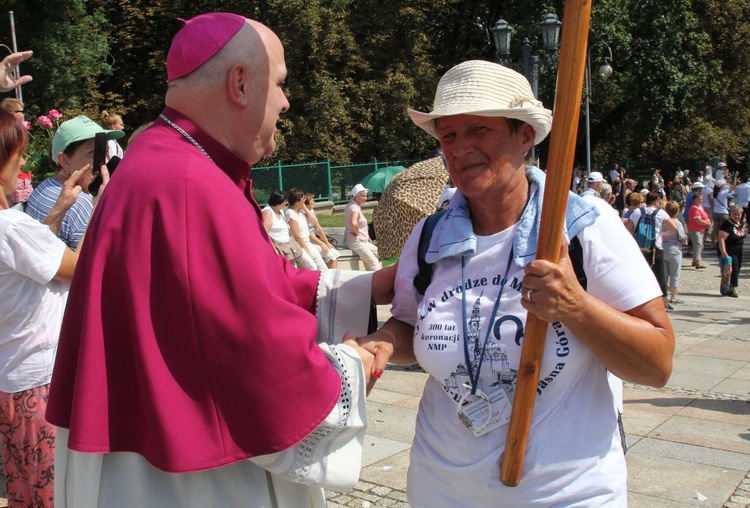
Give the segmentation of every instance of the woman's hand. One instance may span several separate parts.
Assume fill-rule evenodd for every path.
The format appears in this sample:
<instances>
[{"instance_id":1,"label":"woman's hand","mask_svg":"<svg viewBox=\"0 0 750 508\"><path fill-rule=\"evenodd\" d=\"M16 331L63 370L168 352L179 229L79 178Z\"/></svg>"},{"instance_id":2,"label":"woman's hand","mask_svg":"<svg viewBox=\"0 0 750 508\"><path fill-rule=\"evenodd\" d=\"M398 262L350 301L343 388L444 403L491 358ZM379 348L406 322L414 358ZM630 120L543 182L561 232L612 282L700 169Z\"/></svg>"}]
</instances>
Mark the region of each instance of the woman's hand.
<instances>
[{"instance_id":1,"label":"woman's hand","mask_svg":"<svg viewBox=\"0 0 750 508\"><path fill-rule=\"evenodd\" d=\"M365 393L369 394L379 376L373 376L373 365L375 360L375 356L365 348L360 347L356 340L357 338L355 332L347 331L344 336L343 340L343 344L347 345L355 349L360 356L363 366L367 388Z\"/></svg>"},{"instance_id":2,"label":"woman's hand","mask_svg":"<svg viewBox=\"0 0 750 508\"><path fill-rule=\"evenodd\" d=\"M593 352L607 369L625 381L659 387L666 384L672 369L672 357L674 350L674 334L661 295L628 311L619 311L583 290L574 273L566 245L562 245L560 253L560 265L537 259L526 266L522 294L522 307L546 322L560 321L585 345ZM529 288L532 292L531 302L527 301Z\"/></svg>"},{"instance_id":3,"label":"woman's hand","mask_svg":"<svg viewBox=\"0 0 750 508\"><path fill-rule=\"evenodd\" d=\"M375 332L364 337L356 338L358 345L373 355L372 370L371 374L376 379L380 378L387 367L388 362L393 355L394 351L394 344L396 339L394 335L385 331L381 328ZM344 339L346 340L349 333L353 332L346 332Z\"/></svg>"},{"instance_id":4,"label":"woman's hand","mask_svg":"<svg viewBox=\"0 0 750 508\"><path fill-rule=\"evenodd\" d=\"M102 182L100 186L99 185L99 190L96 196L92 196L93 207L95 208L104 192L104 191L107 186L110 179L110 175L107 166L103 164L100 169L101 174L102 178Z\"/></svg>"},{"instance_id":5,"label":"woman's hand","mask_svg":"<svg viewBox=\"0 0 750 508\"><path fill-rule=\"evenodd\" d=\"M521 302L524 309L546 322L562 321L580 312L585 305L588 296L578 280L569 257L567 242L563 242L560 251L560 260L559 264L543 260L535 260L526 265L523 285Z\"/></svg>"},{"instance_id":6,"label":"woman's hand","mask_svg":"<svg viewBox=\"0 0 750 508\"><path fill-rule=\"evenodd\" d=\"M413 346L413 340L414 328L410 325L391 317L384 325L375 332L369 335L357 338L358 344L376 356L373 365L373 376L380 378L389 362L400 365L412 364L416 362Z\"/></svg>"}]
</instances>

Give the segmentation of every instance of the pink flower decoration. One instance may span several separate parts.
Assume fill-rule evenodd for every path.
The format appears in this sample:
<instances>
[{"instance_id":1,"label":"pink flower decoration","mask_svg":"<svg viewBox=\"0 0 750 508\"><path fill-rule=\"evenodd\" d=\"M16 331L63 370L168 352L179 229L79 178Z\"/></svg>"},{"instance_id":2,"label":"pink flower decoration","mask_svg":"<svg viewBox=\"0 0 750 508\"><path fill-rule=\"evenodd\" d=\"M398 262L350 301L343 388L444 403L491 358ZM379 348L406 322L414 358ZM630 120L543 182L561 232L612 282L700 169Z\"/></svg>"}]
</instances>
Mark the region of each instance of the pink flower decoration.
<instances>
[{"instance_id":1,"label":"pink flower decoration","mask_svg":"<svg viewBox=\"0 0 750 508\"><path fill-rule=\"evenodd\" d=\"M44 116L39 116L37 119L37 123L42 126L46 128L51 128L53 127L53 123L51 119L47 116L42 115Z\"/></svg>"},{"instance_id":2,"label":"pink flower decoration","mask_svg":"<svg viewBox=\"0 0 750 508\"><path fill-rule=\"evenodd\" d=\"M51 109L48 113L48 117L52 120L56 120L62 118L62 114L57 110L55 109Z\"/></svg>"},{"instance_id":3,"label":"pink flower decoration","mask_svg":"<svg viewBox=\"0 0 750 508\"><path fill-rule=\"evenodd\" d=\"M22 124L26 131L30 130L31 126L31 122L29 121L23 121Z\"/></svg>"}]
</instances>

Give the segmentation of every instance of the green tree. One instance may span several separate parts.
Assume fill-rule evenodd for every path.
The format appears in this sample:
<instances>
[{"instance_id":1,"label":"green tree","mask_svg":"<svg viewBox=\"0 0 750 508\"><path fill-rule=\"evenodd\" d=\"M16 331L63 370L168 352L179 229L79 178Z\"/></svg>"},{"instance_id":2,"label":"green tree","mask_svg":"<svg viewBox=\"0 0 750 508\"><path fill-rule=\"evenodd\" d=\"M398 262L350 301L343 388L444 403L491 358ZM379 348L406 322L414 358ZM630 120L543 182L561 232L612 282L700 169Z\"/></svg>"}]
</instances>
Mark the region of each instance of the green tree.
<instances>
[{"instance_id":1,"label":"green tree","mask_svg":"<svg viewBox=\"0 0 750 508\"><path fill-rule=\"evenodd\" d=\"M166 84L165 61L170 42L181 26L176 17L189 18L199 13L223 10L248 16L269 25L284 42L289 75L285 85L292 107L280 122L278 149L272 158L294 163L329 158L335 163L414 158L434 149L434 142L407 119L406 108L430 109L437 80L449 68L466 59L495 60L489 30L501 14L514 28L512 57L519 60L522 40L527 37L535 48L542 48L538 22L547 11L563 16L563 0L404 0L398 3L373 0L243 0L0 0L0 6L16 12L19 46L36 50L35 57L24 67L36 80L23 90L30 114L36 115L56 106L67 115L83 110L95 118L103 108L123 114L129 128L154 119L162 107ZM657 164L721 154L740 160L747 152L750 135L750 73L750 4L745 0L602 0L594 3L589 41L594 71L603 61L605 42L613 48L615 73L606 81L592 75L591 106L591 138L594 160L604 164L637 160ZM546 66L539 82L539 98L550 108L554 102L556 66ZM584 159L585 139L583 116L578 139L579 161ZM6 25L0 24L0 37L9 42Z\"/></svg>"},{"instance_id":2,"label":"green tree","mask_svg":"<svg viewBox=\"0 0 750 508\"><path fill-rule=\"evenodd\" d=\"M34 81L24 87L24 99L28 105L27 110L32 114L41 114L54 107L67 114L86 110L90 105L89 99L97 92L99 79L111 71L111 66L107 60L109 47L105 30L107 21L102 11L92 7L84 0L8 0L0 2L3 12L14 11L19 49L33 49L35 53L33 58L24 64L23 71L33 75ZM5 33L7 24L2 24ZM4 32L3 39L9 40Z\"/></svg>"}]
</instances>

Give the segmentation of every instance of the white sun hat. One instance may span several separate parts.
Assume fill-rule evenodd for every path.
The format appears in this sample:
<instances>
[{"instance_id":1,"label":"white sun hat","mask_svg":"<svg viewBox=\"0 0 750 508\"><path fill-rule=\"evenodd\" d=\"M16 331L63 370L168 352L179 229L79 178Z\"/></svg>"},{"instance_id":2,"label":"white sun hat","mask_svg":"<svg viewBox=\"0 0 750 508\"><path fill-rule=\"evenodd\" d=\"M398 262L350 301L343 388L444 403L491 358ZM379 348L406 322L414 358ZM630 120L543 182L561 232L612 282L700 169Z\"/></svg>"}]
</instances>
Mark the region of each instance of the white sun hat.
<instances>
[{"instance_id":1,"label":"white sun hat","mask_svg":"<svg viewBox=\"0 0 750 508\"><path fill-rule=\"evenodd\" d=\"M369 189L365 188L361 183L357 183L352 189L351 194L352 197L356 197L359 194L363 192L369 192Z\"/></svg>"},{"instance_id":2,"label":"white sun hat","mask_svg":"<svg viewBox=\"0 0 750 508\"><path fill-rule=\"evenodd\" d=\"M524 76L502 65L483 60L470 60L457 65L445 73L438 83L432 112L426 113L410 109L408 113L413 122L432 136L438 138L435 120L442 117L462 114L489 117L501 117L517 119L529 124L534 128L535 134L534 144L538 144L549 134L552 123L552 112L544 107L534 96L528 81Z\"/></svg>"}]
</instances>

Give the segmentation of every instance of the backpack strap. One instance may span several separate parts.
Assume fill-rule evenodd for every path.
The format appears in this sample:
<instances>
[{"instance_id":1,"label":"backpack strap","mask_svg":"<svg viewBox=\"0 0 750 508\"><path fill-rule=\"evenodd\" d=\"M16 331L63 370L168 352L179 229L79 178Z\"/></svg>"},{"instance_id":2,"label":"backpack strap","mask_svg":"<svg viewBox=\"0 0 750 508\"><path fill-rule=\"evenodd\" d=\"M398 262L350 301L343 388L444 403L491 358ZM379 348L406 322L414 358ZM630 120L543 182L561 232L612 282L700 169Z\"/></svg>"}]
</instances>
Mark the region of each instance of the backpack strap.
<instances>
[{"instance_id":1,"label":"backpack strap","mask_svg":"<svg viewBox=\"0 0 750 508\"><path fill-rule=\"evenodd\" d=\"M571 240L569 246L569 255L577 278L584 290L587 290L587 277L583 265L583 253L582 246L578 237L579 236L574 236Z\"/></svg>"},{"instance_id":2,"label":"backpack strap","mask_svg":"<svg viewBox=\"0 0 750 508\"><path fill-rule=\"evenodd\" d=\"M639 222L645 217L646 213L646 208L643 204L639 209L640 212L638 222L635 223L633 231L633 234L634 238L637 234Z\"/></svg>"},{"instance_id":3,"label":"backpack strap","mask_svg":"<svg viewBox=\"0 0 750 508\"><path fill-rule=\"evenodd\" d=\"M440 218L445 214L445 210L441 210L427 217L422 229L420 236L418 248L418 273L415 277L413 283L418 293L423 296L432 279L433 268L431 263L427 263L425 258L431 239L435 227Z\"/></svg>"},{"instance_id":4,"label":"backpack strap","mask_svg":"<svg viewBox=\"0 0 750 508\"><path fill-rule=\"evenodd\" d=\"M431 282L433 273L433 264L426 262L425 258L435 226L446 210L441 210L430 216L426 219L421 232L419 241L417 262L418 264L418 273L415 277L413 283L419 295L424 296L426 290ZM587 288L587 278L583 266L583 251L579 238L576 236L571 239L569 246L569 254L577 279L585 291Z\"/></svg>"}]
</instances>

